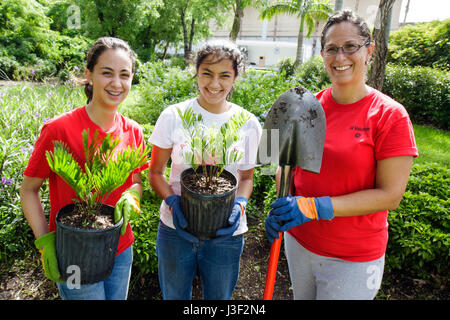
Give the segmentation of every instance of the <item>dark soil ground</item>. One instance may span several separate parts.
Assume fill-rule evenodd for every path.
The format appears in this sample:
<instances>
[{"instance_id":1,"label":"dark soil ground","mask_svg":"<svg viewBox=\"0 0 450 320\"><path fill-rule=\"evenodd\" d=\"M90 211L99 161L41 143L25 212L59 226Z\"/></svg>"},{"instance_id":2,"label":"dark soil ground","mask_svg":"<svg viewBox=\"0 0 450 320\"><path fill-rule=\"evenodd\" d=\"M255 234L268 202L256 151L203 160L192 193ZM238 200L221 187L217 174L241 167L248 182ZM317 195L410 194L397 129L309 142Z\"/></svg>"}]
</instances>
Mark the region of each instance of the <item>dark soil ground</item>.
<instances>
[{"instance_id":1,"label":"dark soil ground","mask_svg":"<svg viewBox=\"0 0 450 320\"><path fill-rule=\"evenodd\" d=\"M244 250L242 256L239 280L232 298L234 300L261 300L264 292L265 280L270 248L265 235L264 226L249 219L250 230L246 235ZM0 300L49 300L60 299L55 284L45 278L39 259L39 253L34 253L29 259L20 262L6 270L0 270ZM385 273L382 287L376 299L403 300L449 300L450 296L447 280L434 276L428 281L414 278L410 276L404 276L399 272L394 274ZM156 273L146 277L137 277L137 273L133 269L128 300L162 300ZM285 256L282 248L279 262L273 300L291 300L293 295ZM200 280L196 277L193 288L193 300L202 299Z\"/></svg>"}]
</instances>

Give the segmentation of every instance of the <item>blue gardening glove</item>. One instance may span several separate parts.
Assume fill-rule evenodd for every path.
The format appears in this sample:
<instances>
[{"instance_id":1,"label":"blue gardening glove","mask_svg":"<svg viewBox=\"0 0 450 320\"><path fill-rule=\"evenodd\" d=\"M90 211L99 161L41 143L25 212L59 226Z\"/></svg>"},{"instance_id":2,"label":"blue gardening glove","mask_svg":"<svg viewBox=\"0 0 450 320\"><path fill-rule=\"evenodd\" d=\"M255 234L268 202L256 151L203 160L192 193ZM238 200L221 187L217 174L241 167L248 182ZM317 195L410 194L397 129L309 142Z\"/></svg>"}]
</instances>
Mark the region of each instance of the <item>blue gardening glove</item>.
<instances>
[{"instance_id":1,"label":"blue gardening glove","mask_svg":"<svg viewBox=\"0 0 450 320\"><path fill-rule=\"evenodd\" d=\"M280 226L278 222L274 220L277 217L269 212L269 214L266 219L265 223L266 231L266 235L270 243L273 243L274 239L278 239L279 237L278 230Z\"/></svg>"},{"instance_id":2,"label":"blue gardening glove","mask_svg":"<svg viewBox=\"0 0 450 320\"><path fill-rule=\"evenodd\" d=\"M119 222L123 216L123 223L121 229L121 235L125 234L128 223L132 213L138 214L140 211L140 194L138 190L134 189L128 189L123 192L120 198L116 204L114 214L115 223Z\"/></svg>"},{"instance_id":3,"label":"blue gardening glove","mask_svg":"<svg viewBox=\"0 0 450 320\"><path fill-rule=\"evenodd\" d=\"M330 197L327 196L314 198L312 197L308 198L299 196L295 197L289 195L289 196L276 199L271 205L271 210L266 220L266 233L270 242L273 242L273 238L278 238L278 232L283 232L309 221L322 219L329 220L334 217L334 213Z\"/></svg>"},{"instance_id":4,"label":"blue gardening glove","mask_svg":"<svg viewBox=\"0 0 450 320\"><path fill-rule=\"evenodd\" d=\"M187 222L182 212L181 207L181 196L173 194L175 195L168 196L164 201L169 206L173 219L173 223L176 229L177 234L182 238L188 241L196 244L199 243L198 238L184 230L187 226Z\"/></svg>"},{"instance_id":5,"label":"blue gardening glove","mask_svg":"<svg viewBox=\"0 0 450 320\"><path fill-rule=\"evenodd\" d=\"M212 240L215 240L230 238L239 226L240 222L240 218L245 212L245 208L248 201L245 197L237 197L234 201L232 212L228 220L229 227L225 227L217 230L216 235L219 237Z\"/></svg>"},{"instance_id":6,"label":"blue gardening glove","mask_svg":"<svg viewBox=\"0 0 450 320\"><path fill-rule=\"evenodd\" d=\"M55 232L50 232L44 235L43 235L35 240L35 247L39 250L41 254L41 258L44 270L45 276L52 281L57 282L63 282L60 275L56 253L55 242L56 236Z\"/></svg>"}]
</instances>

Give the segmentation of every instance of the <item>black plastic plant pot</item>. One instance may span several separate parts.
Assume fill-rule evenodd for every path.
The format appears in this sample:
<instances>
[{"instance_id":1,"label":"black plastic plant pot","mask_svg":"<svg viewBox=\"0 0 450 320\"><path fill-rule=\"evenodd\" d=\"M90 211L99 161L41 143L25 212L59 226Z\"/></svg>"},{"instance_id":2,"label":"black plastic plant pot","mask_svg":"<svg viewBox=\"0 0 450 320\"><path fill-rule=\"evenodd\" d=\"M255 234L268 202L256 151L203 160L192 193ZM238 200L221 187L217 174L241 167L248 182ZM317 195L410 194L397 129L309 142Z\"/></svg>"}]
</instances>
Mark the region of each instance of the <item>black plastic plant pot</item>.
<instances>
[{"instance_id":1,"label":"black plastic plant pot","mask_svg":"<svg viewBox=\"0 0 450 320\"><path fill-rule=\"evenodd\" d=\"M61 276L66 282L71 275L75 275L75 272L79 272L79 284L89 284L104 280L111 274L115 260L120 234L120 229L124 220L122 219L112 227L105 229L89 229L77 228L65 225L60 222L58 217L68 212L72 212L74 208L74 204L70 204L62 208L58 213L56 219L56 253ZM103 214L114 215L114 207L106 205L102 205ZM73 278L75 282L78 279Z\"/></svg>"},{"instance_id":2,"label":"black plastic plant pot","mask_svg":"<svg viewBox=\"0 0 450 320\"><path fill-rule=\"evenodd\" d=\"M190 190L184 183L183 178L187 175L191 175L195 174L194 169L190 168L183 171L180 178L181 186L181 205L182 211L187 221L186 231L194 235L200 240L208 240L216 238L216 231L221 228L229 226L228 219L231 214L234 202L235 195L237 188L237 179L233 174L225 170L222 172L221 176L226 177L231 180L234 185L232 190L219 194L203 194Z\"/></svg>"}]
</instances>

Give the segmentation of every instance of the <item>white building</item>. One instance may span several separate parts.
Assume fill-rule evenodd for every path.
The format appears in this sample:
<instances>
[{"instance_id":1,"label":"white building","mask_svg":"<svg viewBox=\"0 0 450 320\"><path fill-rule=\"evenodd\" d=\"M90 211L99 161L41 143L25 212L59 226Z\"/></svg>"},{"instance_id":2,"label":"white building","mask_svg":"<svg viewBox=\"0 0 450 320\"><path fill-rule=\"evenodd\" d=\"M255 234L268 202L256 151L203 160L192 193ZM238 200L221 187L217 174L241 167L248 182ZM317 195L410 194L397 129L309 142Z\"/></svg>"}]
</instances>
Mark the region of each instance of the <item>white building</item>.
<instances>
[{"instance_id":1,"label":"white building","mask_svg":"<svg viewBox=\"0 0 450 320\"><path fill-rule=\"evenodd\" d=\"M258 10L252 7L247 7L244 11L240 29L236 43L247 52L249 63L262 67L276 64L281 59L285 57L296 57L296 51L300 19L292 15L279 15L268 21L259 19L259 14ZM371 29L375 26L379 0L343 0L343 4L342 8L350 8L363 18L368 24ZM319 54L320 50L320 34L325 22L321 22L309 39L304 39L303 57L303 61L310 59L314 55ZM397 0L394 4L392 12L391 31L399 29L400 11L402 0ZM228 38L231 29L232 17L230 18L230 24L218 29L213 23L211 26L215 38ZM332 0L331 3L336 3Z\"/></svg>"}]
</instances>

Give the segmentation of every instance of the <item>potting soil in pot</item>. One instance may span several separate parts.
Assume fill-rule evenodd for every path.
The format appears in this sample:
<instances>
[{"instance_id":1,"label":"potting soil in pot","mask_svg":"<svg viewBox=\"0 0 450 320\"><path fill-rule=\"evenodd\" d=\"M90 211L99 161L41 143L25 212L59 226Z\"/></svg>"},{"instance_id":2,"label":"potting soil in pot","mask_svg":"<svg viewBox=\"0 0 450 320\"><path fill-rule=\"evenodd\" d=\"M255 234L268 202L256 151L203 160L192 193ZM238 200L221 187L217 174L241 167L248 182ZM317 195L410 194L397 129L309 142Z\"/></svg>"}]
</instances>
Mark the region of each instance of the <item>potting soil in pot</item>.
<instances>
[{"instance_id":1,"label":"potting soil in pot","mask_svg":"<svg viewBox=\"0 0 450 320\"><path fill-rule=\"evenodd\" d=\"M192 191L203 194L221 194L232 190L235 186L231 180L225 177L221 176L215 178L215 184L207 185L205 176L201 175L186 175L183 180L186 187Z\"/></svg>"},{"instance_id":2,"label":"potting soil in pot","mask_svg":"<svg viewBox=\"0 0 450 320\"><path fill-rule=\"evenodd\" d=\"M64 224L70 226L77 228L94 229L106 229L114 226L113 216L103 214L100 212L87 216L79 211L75 210L74 211L65 213L59 217L59 221Z\"/></svg>"}]
</instances>

